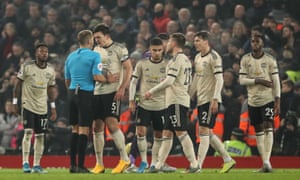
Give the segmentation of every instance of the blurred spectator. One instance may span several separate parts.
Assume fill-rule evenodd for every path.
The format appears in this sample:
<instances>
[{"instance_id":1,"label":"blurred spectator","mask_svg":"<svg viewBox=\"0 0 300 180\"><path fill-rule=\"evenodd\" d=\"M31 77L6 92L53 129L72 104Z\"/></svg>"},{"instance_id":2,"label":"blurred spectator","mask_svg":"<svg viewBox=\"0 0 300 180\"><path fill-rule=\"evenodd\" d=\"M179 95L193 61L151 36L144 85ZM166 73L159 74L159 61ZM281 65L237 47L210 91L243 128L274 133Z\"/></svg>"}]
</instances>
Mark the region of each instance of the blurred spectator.
<instances>
[{"instance_id":1,"label":"blurred spectator","mask_svg":"<svg viewBox=\"0 0 300 180\"><path fill-rule=\"evenodd\" d=\"M197 30L209 30L212 23L216 21L217 21L217 8L215 4L208 4L205 6L204 17L204 18L199 19L196 26L197 26Z\"/></svg>"},{"instance_id":2,"label":"blurred spectator","mask_svg":"<svg viewBox=\"0 0 300 180\"><path fill-rule=\"evenodd\" d=\"M173 20L177 20L178 18L177 14L178 10L175 5L174 2L174 0L165 0L165 11L172 21Z\"/></svg>"},{"instance_id":3,"label":"blurred spectator","mask_svg":"<svg viewBox=\"0 0 300 180\"><path fill-rule=\"evenodd\" d=\"M271 10L268 15L273 17L277 22L281 23L283 22L283 18L289 13L287 13L285 5L284 0L273 0L269 1L271 6Z\"/></svg>"},{"instance_id":4,"label":"blurred spectator","mask_svg":"<svg viewBox=\"0 0 300 180\"><path fill-rule=\"evenodd\" d=\"M270 11L267 5L266 0L253 0L253 6L252 6L247 10L246 15L247 22L248 22L250 27L252 27L256 25L260 25L262 23L263 17L265 17L269 12Z\"/></svg>"},{"instance_id":5,"label":"blurred spectator","mask_svg":"<svg viewBox=\"0 0 300 180\"><path fill-rule=\"evenodd\" d=\"M52 29L45 30L43 39L44 43L48 46L49 57L52 58L56 58L62 55L64 51L60 45L57 40L57 37L55 33Z\"/></svg>"},{"instance_id":6,"label":"blurred spectator","mask_svg":"<svg viewBox=\"0 0 300 180\"><path fill-rule=\"evenodd\" d=\"M99 0L89 0L88 3L88 8L87 10L91 16L91 17L95 17L98 12L100 5L100 4Z\"/></svg>"},{"instance_id":7,"label":"blurred spectator","mask_svg":"<svg viewBox=\"0 0 300 180\"><path fill-rule=\"evenodd\" d=\"M204 10L205 4L207 2L200 0L192 0L191 6L189 8L191 12L191 16L192 20L196 22L200 19L204 17L203 14L204 14Z\"/></svg>"},{"instance_id":8,"label":"blurred spectator","mask_svg":"<svg viewBox=\"0 0 300 180\"><path fill-rule=\"evenodd\" d=\"M114 8L110 10L110 12L113 18L117 19L118 18L122 18L126 21L133 15L131 14L135 11L129 6L128 0L117 0L117 4Z\"/></svg>"},{"instance_id":9,"label":"blurred spectator","mask_svg":"<svg viewBox=\"0 0 300 180\"><path fill-rule=\"evenodd\" d=\"M168 15L164 10L164 5L161 3L156 3L154 7L154 17L152 22L153 22L154 27L157 34L166 32L167 23L171 20Z\"/></svg>"},{"instance_id":10,"label":"blurred spectator","mask_svg":"<svg viewBox=\"0 0 300 180\"><path fill-rule=\"evenodd\" d=\"M114 41L125 44L125 45L130 51L133 47L133 42L132 37L128 36L128 33L126 27L126 23L124 19L123 18L119 18L114 20L114 26L112 27L112 31L111 36Z\"/></svg>"},{"instance_id":11,"label":"blurred spectator","mask_svg":"<svg viewBox=\"0 0 300 180\"><path fill-rule=\"evenodd\" d=\"M89 25L87 26L91 29L95 26L103 21L103 17L107 15L109 15L109 11L108 10L105 6L101 5L99 8L99 10L97 14L94 16L96 17L92 17L89 23L88 23Z\"/></svg>"},{"instance_id":12,"label":"blurred spectator","mask_svg":"<svg viewBox=\"0 0 300 180\"><path fill-rule=\"evenodd\" d=\"M282 84L281 97L281 102L280 100L281 106L280 118L282 122L285 122L285 118L287 114L287 113L290 108L292 101L295 96L294 91L294 83L290 80L283 80L281 84Z\"/></svg>"},{"instance_id":13,"label":"blurred spectator","mask_svg":"<svg viewBox=\"0 0 300 180\"><path fill-rule=\"evenodd\" d=\"M226 54L228 51L228 45L231 41L231 34L230 32L225 30L226 31L223 31L221 32L220 43L214 45L214 49L221 55ZM223 61L224 63L224 60Z\"/></svg>"},{"instance_id":14,"label":"blurred spectator","mask_svg":"<svg viewBox=\"0 0 300 180\"><path fill-rule=\"evenodd\" d=\"M33 57L35 56L34 52L35 54L35 48L37 44L42 42L43 40L43 30L42 28L38 26L34 26L29 32L29 33L25 40L25 46L26 48L29 52L32 58Z\"/></svg>"},{"instance_id":15,"label":"blurred spectator","mask_svg":"<svg viewBox=\"0 0 300 180\"><path fill-rule=\"evenodd\" d=\"M228 140L224 141L224 145L226 150L229 154L231 156L238 156L245 157L250 156L252 155L250 147L246 144L244 140L245 136L244 131L238 128L234 128L232 131L230 138L230 140Z\"/></svg>"},{"instance_id":16,"label":"blurred spectator","mask_svg":"<svg viewBox=\"0 0 300 180\"><path fill-rule=\"evenodd\" d=\"M213 22L215 23L212 23L211 27L209 33L210 31L210 37L211 35L210 42L214 48L215 45L220 43L222 28L221 30L221 25L217 22Z\"/></svg>"},{"instance_id":17,"label":"blurred spectator","mask_svg":"<svg viewBox=\"0 0 300 180\"><path fill-rule=\"evenodd\" d=\"M223 103L225 109L224 116L224 127L223 140L226 140L230 139L230 136L233 129L234 128L239 126L239 121L241 105L238 98L241 96L242 92L242 87L237 81L237 77L235 73L232 69L226 69L223 74L224 84L221 92L222 100L222 105Z\"/></svg>"},{"instance_id":18,"label":"blurred spectator","mask_svg":"<svg viewBox=\"0 0 300 180\"><path fill-rule=\"evenodd\" d=\"M225 20L225 27L228 29L232 29L234 22L239 21L241 21L245 23L246 27L249 27L249 25L246 18L245 13L245 7L243 5L239 4L237 4L234 9L234 16Z\"/></svg>"},{"instance_id":19,"label":"blurred spectator","mask_svg":"<svg viewBox=\"0 0 300 180\"><path fill-rule=\"evenodd\" d=\"M130 36L135 37L137 37L136 36L140 30L139 28L141 21L145 20L149 22L152 22L146 11L146 8L144 4L142 3L138 3L136 7L135 15L132 16L128 19L127 24L127 31L128 31ZM152 28L152 25L151 26Z\"/></svg>"},{"instance_id":20,"label":"blurred spectator","mask_svg":"<svg viewBox=\"0 0 300 180\"><path fill-rule=\"evenodd\" d=\"M143 19L140 23L139 29L140 29L138 34L137 36L137 40L135 41L140 42L141 42L145 43L148 48L150 38L151 40L154 35L151 31L150 23L148 21L144 20Z\"/></svg>"},{"instance_id":21,"label":"blurred spectator","mask_svg":"<svg viewBox=\"0 0 300 180\"><path fill-rule=\"evenodd\" d=\"M50 128L50 132L47 137L48 138L48 142L47 153L51 154L60 155L65 155L69 153L69 145L71 134L71 128L67 125L68 123L67 119L63 117L59 117L61 118L58 118L54 125Z\"/></svg>"},{"instance_id":22,"label":"blurred spectator","mask_svg":"<svg viewBox=\"0 0 300 180\"><path fill-rule=\"evenodd\" d=\"M0 19L0 31L2 32L4 28L5 24L9 23L13 23L17 28L23 28L23 22L19 20L19 18L17 16L17 10L16 6L12 3L7 3L5 7L5 12L3 17L1 18ZM23 35L27 33L25 32L23 33L21 34Z\"/></svg>"},{"instance_id":23,"label":"blurred spectator","mask_svg":"<svg viewBox=\"0 0 300 180\"><path fill-rule=\"evenodd\" d=\"M17 40L18 37L17 34L16 26L12 23L8 22L9 23L6 23L2 32L1 31L0 43L0 47L1 59L3 59L7 58L12 51L12 45L15 40Z\"/></svg>"},{"instance_id":24,"label":"blurred spectator","mask_svg":"<svg viewBox=\"0 0 300 180\"><path fill-rule=\"evenodd\" d=\"M247 29L245 25L242 21L237 21L235 22L234 22L232 30L232 38L239 40L241 44L244 44L247 40L248 38L247 33Z\"/></svg>"},{"instance_id":25,"label":"blurred spectator","mask_svg":"<svg viewBox=\"0 0 300 180\"><path fill-rule=\"evenodd\" d=\"M222 58L223 60L223 69L225 70L229 68L233 68L234 63L239 65L240 63L241 54L239 54L239 51L241 47L241 44L239 40L235 39L233 39L228 45L228 53L223 54ZM238 75L237 73L236 75Z\"/></svg>"},{"instance_id":26,"label":"blurred spectator","mask_svg":"<svg viewBox=\"0 0 300 180\"><path fill-rule=\"evenodd\" d=\"M20 121L20 117L14 114L13 115L12 105L12 101L9 99L5 101L5 109L4 113L0 113L0 142L1 142L0 146L5 147L3 148L8 149L12 148L12 143L13 137L16 137L16 133L17 133L16 129Z\"/></svg>"},{"instance_id":27,"label":"blurred spectator","mask_svg":"<svg viewBox=\"0 0 300 180\"><path fill-rule=\"evenodd\" d=\"M33 27L38 26L45 30L47 23L46 19L42 16L41 9L40 5L38 3L32 2L31 2L29 6L29 17L30 18L26 19L25 23L27 30L28 31L32 29Z\"/></svg>"},{"instance_id":28,"label":"blurred spectator","mask_svg":"<svg viewBox=\"0 0 300 180\"><path fill-rule=\"evenodd\" d=\"M297 126L297 117L291 115L286 117L286 121L283 126L280 127L277 132L275 138L275 143L278 148L279 148L278 151L279 151L277 155L290 156L295 156L299 155L300 151L300 132Z\"/></svg>"},{"instance_id":29,"label":"blurred spectator","mask_svg":"<svg viewBox=\"0 0 300 180\"><path fill-rule=\"evenodd\" d=\"M217 6L217 17L219 17L219 19L223 21L233 16L232 15L233 8L230 0L217 0L216 4Z\"/></svg>"},{"instance_id":30,"label":"blurred spectator","mask_svg":"<svg viewBox=\"0 0 300 180\"><path fill-rule=\"evenodd\" d=\"M166 29L168 34L172 34L175 33L179 31L179 26L177 22L172 20L170 21L169 21L167 25L167 29Z\"/></svg>"},{"instance_id":31,"label":"blurred spectator","mask_svg":"<svg viewBox=\"0 0 300 180\"><path fill-rule=\"evenodd\" d=\"M12 68L15 72L19 70L20 64L25 61L26 58L30 57L30 56L29 52L25 51L24 46L21 42L17 41L12 44L12 51L8 56L7 58L3 60L3 62L0 67L0 77L4 71L5 73L5 70Z\"/></svg>"},{"instance_id":32,"label":"blurred spectator","mask_svg":"<svg viewBox=\"0 0 300 180\"><path fill-rule=\"evenodd\" d=\"M185 8L181 8L180 10L179 8L178 14L178 18L177 22L179 26L179 32L184 33L185 35L186 31L186 27L191 23L192 23L191 14L189 9Z\"/></svg>"}]
</instances>

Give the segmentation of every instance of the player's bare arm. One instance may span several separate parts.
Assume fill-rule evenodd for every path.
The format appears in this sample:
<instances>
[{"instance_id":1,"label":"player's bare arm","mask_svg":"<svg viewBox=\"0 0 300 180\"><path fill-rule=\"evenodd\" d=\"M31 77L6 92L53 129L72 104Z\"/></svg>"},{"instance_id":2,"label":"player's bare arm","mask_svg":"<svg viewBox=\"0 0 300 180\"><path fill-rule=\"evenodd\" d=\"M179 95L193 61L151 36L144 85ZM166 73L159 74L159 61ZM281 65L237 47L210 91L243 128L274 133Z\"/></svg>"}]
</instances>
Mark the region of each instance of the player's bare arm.
<instances>
[{"instance_id":1,"label":"player's bare arm","mask_svg":"<svg viewBox=\"0 0 300 180\"><path fill-rule=\"evenodd\" d=\"M123 71L123 77L122 82L114 98L116 100L121 100L123 98L125 93L125 89L128 87L132 73L132 67L130 59L128 59L122 63Z\"/></svg>"},{"instance_id":2,"label":"player's bare arm","mask_svg":"<svg viewBox=\"0 0 300 180\"><path fill-rule=\"evenodd\" d=\"M53 86L49 86L47 90L49 102L50 102L51 111L50 120L54 121L55 119L56 121L57 116L55 104L55 97L54 92L55 94L55 88L57 87Z\"/></svg>"},{"instance_id":3,"label":"player's bare arm","mask_svg":"<svg viewBox=\"0 0 300 180\"><path fill-rule=\"evenodd\" d=\"M18 114L18 106L17 108L18 100L18 96L19 98L21 94L21 90L22 88L23 82L22 80L17 78L17 81L13 91L13 112L16 114Z\"/></svg>"}]
</instances>

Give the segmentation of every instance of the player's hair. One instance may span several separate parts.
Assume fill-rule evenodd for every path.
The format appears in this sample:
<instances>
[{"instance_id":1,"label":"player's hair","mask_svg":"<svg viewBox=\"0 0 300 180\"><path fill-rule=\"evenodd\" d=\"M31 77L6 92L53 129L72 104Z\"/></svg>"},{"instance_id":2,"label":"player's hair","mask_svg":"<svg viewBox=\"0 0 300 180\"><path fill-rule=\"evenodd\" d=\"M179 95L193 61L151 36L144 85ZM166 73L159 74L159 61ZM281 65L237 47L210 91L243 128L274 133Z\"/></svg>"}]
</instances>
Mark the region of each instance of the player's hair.
<instances>
[{"instance_id":1,"label":"player's hair","mask_svg":"<svg viewBox=\"0 0 300 180\"><path fill-rule=\"evenodd\" d=\"M93 36L93 35L92 31L88 30L83 30L79 32L77 36L77 39L80 45L84 45L88 44L88 42Z\"/></svg>"},{"instance_id":2,"label":"player's hair","mask_svg":"<svg viewBox=\"0 0 300 180\"><path fill-rule=\"evenodd\" d=\"M105 35L110 34L110 30L108 26L106 24L102 23L97 25L96 25L93 30L93 33L100 32L104 34Z\"/></svg>"},{"instance_id":3,"label":"player's hair","mask_svg":"<svg viewBox=\"0 0 300 180\"><path fill-rule=\"evenodd\" d=\"M162 40L169 40L169 35L166 33L161 33L156 36L158 37Z\"/></svg>"},{"instance_id":4,"label":"player's hair","mask_svg":"<svg viewBox=\"0 0 300 180\"><path fill-rule=\"evenodd\" d=\"M160 38L156 37L152 38L150 41L150 45L158 46L163 44L162 40Z\"/></svg>"},{"instance_id":5,"label":"player's hair","mask_svg":"<svg viewBox=\"0 0 300 180\"><path fill-rule=\"evenodd\" d=\"M201 32L197 32L195 35L195 37L198 37L204 40L209 41L210 41L210 33L207 31L199 31Z\"/></svg>"},{"instance_id":6,"label":"player's hair","mask_svg":"<svg viewBox=\"0 0 300 180\"><path fill-rule=\"evenodd\" d=\"M36 50L41 47L45 47L48 48L48 45L44 43L39 43L35 46L35 50Z\"/></svg>"},{"instance_id":7,"label":"player's hair","mask_svg":"<svg viewBox=\"0 0 300 180\"><path fill-rule=\"evenodd\" d=\"M173 33L171 36L171 37L176 43L178 47L183 48L184 48L185 43L186 41L185 36L181 33Z\"/></svg>"}]
</instances>

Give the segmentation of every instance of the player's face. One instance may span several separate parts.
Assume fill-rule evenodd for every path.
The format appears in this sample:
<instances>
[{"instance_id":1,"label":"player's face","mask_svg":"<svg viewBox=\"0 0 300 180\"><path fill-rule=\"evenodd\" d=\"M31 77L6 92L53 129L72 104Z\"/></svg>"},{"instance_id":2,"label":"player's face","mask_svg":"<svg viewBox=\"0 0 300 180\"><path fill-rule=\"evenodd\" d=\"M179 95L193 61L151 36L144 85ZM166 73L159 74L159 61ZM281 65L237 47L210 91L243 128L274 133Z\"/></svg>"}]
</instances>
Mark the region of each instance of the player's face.
<instances>
[{"instance_id":1,"label":"player's face","mask_svg":"<svg viewBox=\"0 0 300 180\"><path fill-rule=\"evenodd\" d=\"M261 38L256 36L252 36L251 39L251 45L252 51L257 52L262 50L263 46L263 42Z\"/></svg>"},{"instance_id":2,"label":"player's face","mask_svg":"<svg viewBox=\"0 0 300 180\"><path fill-rule=\"evenodd\" d=\"M150 47L150 51L152 60L156 61L157 59L157 61L161 60L163 53L163 45L151 45Z\"/></svg>"},{"instance_id":3,"label":"player's face","mask_svg":"<svg viewBox=\"0 0 300 180\"><path fill-rule=\"evenodd\" d=\"M102 32L98 32L94 33L94 38L97 44L102 47L106 45L107 44L108 36L103 34Z\"/></svg>"},{"instance_id":4,"label":"player's face","mask_svg":"<svg viewBox=\"0 0 300 180\"><path fill-rule=\"evenodd\" d=\"M48 58L48 48L46 47L40 46L42 47L39 47L36 51L36 57L38 61L46 62Z\"/></svg>"},{"instance_id":5,"label":"player's face","mask_svg":"<svg viewBox=\"0 0 300 180\"><path fill-rule=\"evenodd\" d=\"M194 41L194 45L196 50L201 52L204 48L206 44L206 41L205 41L201 38L197 36L195 36Z\"/></svg>"}]
</instances>

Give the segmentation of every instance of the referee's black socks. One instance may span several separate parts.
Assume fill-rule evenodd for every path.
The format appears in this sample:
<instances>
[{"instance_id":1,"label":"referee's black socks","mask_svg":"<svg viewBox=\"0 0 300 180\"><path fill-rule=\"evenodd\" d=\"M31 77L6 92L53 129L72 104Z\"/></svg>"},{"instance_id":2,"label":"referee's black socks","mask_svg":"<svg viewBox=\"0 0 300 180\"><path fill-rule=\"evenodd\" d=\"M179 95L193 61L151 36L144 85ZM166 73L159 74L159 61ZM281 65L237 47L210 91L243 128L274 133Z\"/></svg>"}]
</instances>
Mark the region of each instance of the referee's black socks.
<instances>
[{"instance_id":1,"label":"referee's black socks","mask_svg":"<svg viewBox=\"0 0 300 180\"><path fill-rule=\"evenodd\" d=\"M87 146L87 142L88 138L87 135L81 134L80 133L78 140L78 167L79 167L83 168L84 166L85 154Z\"/></svg>"},{"instance_id":2,"label":"referee's black socks","mask_svg":"<svg viewBox=\"0 0 300 180\"><path fill-rule=\"evenodd\" d=\"M78 139L78 134L76 133L72 133L71 137L70 150L70 162L71 166L76 167L77 165L76 157L77 153Z\"/></svg>"}]
</instances>

